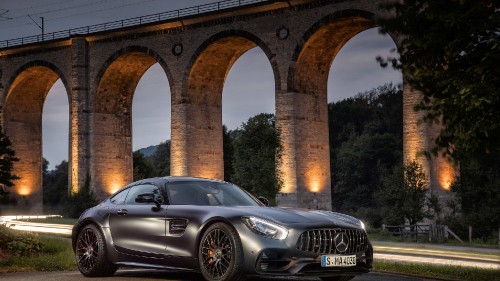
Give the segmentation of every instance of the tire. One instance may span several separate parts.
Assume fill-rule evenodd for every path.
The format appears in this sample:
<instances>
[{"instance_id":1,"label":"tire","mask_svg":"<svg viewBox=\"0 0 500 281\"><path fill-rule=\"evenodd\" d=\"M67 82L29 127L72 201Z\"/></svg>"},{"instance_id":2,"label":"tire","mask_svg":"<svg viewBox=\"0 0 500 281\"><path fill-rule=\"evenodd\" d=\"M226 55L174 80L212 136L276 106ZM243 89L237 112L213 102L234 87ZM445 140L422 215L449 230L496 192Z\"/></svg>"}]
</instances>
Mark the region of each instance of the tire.
<instances>
[{"instance_id":1,"label":"tire","mask_svg":"<svg viewBox=\"0 0 500 281\"><path fill-rule=\"evenodd\" d=\"M330 277L321 277L319 278L323 281L348 281L354 278L356 276L332 276Z\"/></svg>"},{"instance_id":2,"label":"tire","mask_svg":"<svg viewBox=\"0 0 500 281\"><path fill-rule=\"evenodd\" d=\"M198 250L198 257L200 270L205 280L210 281L242 281L246 279L241 272L243 267L242 246L241 241L237 233L231 227L224 223L215 223L208 228L203 235Z\"/></svg>"},{"instance_id":3,"label":"tire","mask_svg":"<svg viewBox=\"0 0 500 281\"><path fill-rule=\"evenodd\" d=\"M75 249L76 263L81 273L87 277L99 277L112 276L117 271L118 267L108 261L106 253L106 245L104 237L100 230L94 225L90 224L83 228L78 235Z\"/></svg>"}]
</instances>

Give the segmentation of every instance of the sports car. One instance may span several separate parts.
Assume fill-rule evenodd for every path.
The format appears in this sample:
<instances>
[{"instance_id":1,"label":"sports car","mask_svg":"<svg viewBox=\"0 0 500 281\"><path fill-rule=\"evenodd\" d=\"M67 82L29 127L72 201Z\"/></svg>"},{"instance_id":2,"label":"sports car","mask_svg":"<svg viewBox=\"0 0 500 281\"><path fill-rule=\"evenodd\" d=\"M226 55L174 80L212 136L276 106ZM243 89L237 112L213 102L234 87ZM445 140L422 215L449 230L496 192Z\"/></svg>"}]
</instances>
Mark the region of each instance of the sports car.
<instances>
[{"instance_id":1,"label":"sports car","mask_svg":"<svg viewBox=\"0 0 500 281\"><path fill-rule=\"evenodd\" d=\"M373 251L362 222L350 216L328 211L271 207L265 198L257 198L246 191L230 183L215 180L185 177L166 177L140 180L126 186L96 206L85 211L74 226L72 232L72 244L78 268L83 275L89 277L112 276L120 266L184 270L200 272L205 280L243 280L251 276L315 276L325 280L348 280L359 274L368 272L372 269Z\"/></svg>"}]
</instances>

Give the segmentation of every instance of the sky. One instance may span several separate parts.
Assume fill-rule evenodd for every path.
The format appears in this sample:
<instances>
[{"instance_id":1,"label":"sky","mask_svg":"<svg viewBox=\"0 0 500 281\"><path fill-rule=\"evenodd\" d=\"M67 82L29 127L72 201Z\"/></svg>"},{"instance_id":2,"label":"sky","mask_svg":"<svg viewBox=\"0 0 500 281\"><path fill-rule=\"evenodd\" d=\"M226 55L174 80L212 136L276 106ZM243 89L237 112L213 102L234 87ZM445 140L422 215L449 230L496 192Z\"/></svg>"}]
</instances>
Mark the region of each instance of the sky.
<instances>
[{"instance_id":1,"label":"sky","mask_svg":"<svg viewBox=\"0 0 500 281\"><path fill-rule=\"evenodd\" d=\"M214 0L33 0L0 0L0 41L26 36L41 34L41 21L40 17L44 17L44 28L47 33L90 25L190 7L215 2ZM328 80L328 102L338 101L387 83L398 84L402 82L401 73L390 68L382 69L375 59L378 55L387 56L395 46L391 38L379 34L377 28L372 28L357 35L347 42L333 61ZM230 129L235 129L251 117L259 113L275 113L274 80L270 63L264 53L258 48L254 48L242 55L232 67L227 77L223 92L223 104L222 113L223 123ZM141 78L133 98L133 150L157 144L170 138L170 93L168 80L159 65L155 63ZM43 129L43 155L49 162L49 169L54 169L55 165L68 158L68 145L69 109L67 96L61 82L57 81L50 90L44 105L42 125ZM148 110L152 108L161 108L165 110Z\"/></svg>"}]
</instances>

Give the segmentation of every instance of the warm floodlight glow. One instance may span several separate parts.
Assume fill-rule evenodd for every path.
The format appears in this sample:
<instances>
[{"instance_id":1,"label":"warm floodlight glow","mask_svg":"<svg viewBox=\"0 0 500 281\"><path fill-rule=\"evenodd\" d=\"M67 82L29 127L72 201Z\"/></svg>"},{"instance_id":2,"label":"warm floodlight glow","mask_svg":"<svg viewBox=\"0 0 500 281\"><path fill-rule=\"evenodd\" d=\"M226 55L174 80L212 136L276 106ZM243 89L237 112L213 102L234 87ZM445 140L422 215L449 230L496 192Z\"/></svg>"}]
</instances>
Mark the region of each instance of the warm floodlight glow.
<instances>
[{"instance_id":1,"label":"warm floodlight glow","mask_svg":"<svg viewBox=\"0 0 500 281\"><path fill-rule=\"evenodd\" d=\"M21 196L27 196L31 194L32 193L32 189L24 185L22 186L17 189L17 193Z\"/></svg>"},{"instance_id":2,"label":"warm floodlight glow","mask_svg":"<svg viewBox=\"0 0 500 281\"><path fill-rule=\"evenodd\" d=\"M438 181L441 188L445 190L450 190L452 184L454 180L456 172L455 169L452 164L446 162L440 170L438 176Z\"/></svg>"},{"instance_id":3,"label":"warm floodlight glow","mask_svg":"<svg viewBox=\"0 0 500 281\"><path fill-rule=\"evenodd\" d=\"M320 166L316 165L315 165L310 168L306 174L306 187L309 192L317 193L322 192L325 187L327 179L325 174L323 170Z\"/></svg>"},{"instance_id":4,"label":"warm floodlight glow","mask_svg":"<svg viewBox=\"0 0 500 281\"><path fill-rule=\"evenodd\" d=\"M107 192L109 195L113 194L123 187L125 185L123 184L118 183L120 182L114 181L116 182L112 182L107 190Z\"/></svg>"}]
</instances>

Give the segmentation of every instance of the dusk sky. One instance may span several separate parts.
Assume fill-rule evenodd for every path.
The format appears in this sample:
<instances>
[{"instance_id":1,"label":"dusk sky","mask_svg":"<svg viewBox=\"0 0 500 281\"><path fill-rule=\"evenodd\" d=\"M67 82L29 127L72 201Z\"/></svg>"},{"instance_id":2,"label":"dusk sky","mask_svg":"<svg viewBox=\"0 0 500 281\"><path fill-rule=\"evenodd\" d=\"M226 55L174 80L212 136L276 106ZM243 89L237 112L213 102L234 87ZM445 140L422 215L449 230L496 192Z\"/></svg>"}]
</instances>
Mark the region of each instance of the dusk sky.
<instances>
[{"instance_id":1,"label":"dusk sky","mask_svg":"<svg viewBox=\"0 0 500 281\"><path fill-rule=\"evenodd\" d=\"M44 17L46 33L117 20L184 8L214 2L213 0L33 0L26 1L11 0L0 0L0 41L26 36L40 34L41 30L32 20L40 24L40 17ZM374 59L379 55L386 56L395 46L390 37L379 35L378 29L374 28L363 32L352 38L342 49L333 62L328 81L328 102L341 100L390 82L397 84L402 82L401 73L388 68L383 70ZM274 80L271 66L267 58L259 48L254 48L240 57L229 72L223 92L223 122L230 129L235 129L250 117L263 112L274 113ZM170 138L170 92L167 77L156 63L143 76L136 90L133 101L133 150L157 144ZM68 99L61 82L59 80L51 89L44 106L43 121L43 153L45 158L49 160L51 170L63 160L68 160Z\"/></svg>"}]
</instances>

